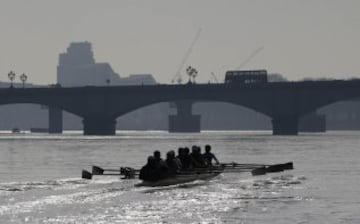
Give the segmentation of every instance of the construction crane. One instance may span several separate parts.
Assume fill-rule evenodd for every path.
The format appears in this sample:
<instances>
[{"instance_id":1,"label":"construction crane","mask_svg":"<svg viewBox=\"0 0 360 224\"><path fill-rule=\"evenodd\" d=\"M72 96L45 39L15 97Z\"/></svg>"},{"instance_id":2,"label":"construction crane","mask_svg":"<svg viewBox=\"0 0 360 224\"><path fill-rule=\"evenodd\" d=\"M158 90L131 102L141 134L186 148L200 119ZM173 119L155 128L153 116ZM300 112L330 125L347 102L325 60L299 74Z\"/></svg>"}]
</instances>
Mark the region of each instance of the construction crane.
<instances>
[{"instance_id":1,"label":"construction crane","mask_svg":"<svg viewBox=\"0 0 360 224\"><path fill-rule=\"evenodd\" d=\"M183 59L180 64L178 69L171 81L171 83L175 83L175 82L179 84L182 82L181 71L183 68L186 62L192 51L192 50L196 43L199 38L201 32L201 28L199 28L195 36L195 37L191 43L191 44L186 53Z\"/></svg>"},{"instance_id":2,"label":"construction crane","mask_svg":"<svg viewBox=\"0 0 360 224\"><path fill-rule=\"evenodd\" d=\"M259 48L254 51L243 61L242 62L240 65L235 68L235 70L239 70L241 69L252 59L259 53L264 49L264 46L263 46ZM211 75L218 84L218 80L214 72L211 72ZM223 69L227 66L224 65L217 70L219 70Z\"/></svg>"},{"instance_id":3,"label":"construction crane","mask_svg":"<svg viewBox=\"0 0 360 224\"><path fill-rule=\"evenodd\" d=\"M240 70L241 69L253 58L261 51L265 48L263 46L257 49L248 56L237 68L236 66L236 70Z\"/></svg>"},{"instance_id":4,"label":"construction crane","mask_svg":"<svg viewBox=\"0 0 360 224\"><path fill-rule=\"evenodd\" d=\"M211 72L211 74L216 83L220 83L219 82L214 72Z\"/></svg>"}]
</instances>

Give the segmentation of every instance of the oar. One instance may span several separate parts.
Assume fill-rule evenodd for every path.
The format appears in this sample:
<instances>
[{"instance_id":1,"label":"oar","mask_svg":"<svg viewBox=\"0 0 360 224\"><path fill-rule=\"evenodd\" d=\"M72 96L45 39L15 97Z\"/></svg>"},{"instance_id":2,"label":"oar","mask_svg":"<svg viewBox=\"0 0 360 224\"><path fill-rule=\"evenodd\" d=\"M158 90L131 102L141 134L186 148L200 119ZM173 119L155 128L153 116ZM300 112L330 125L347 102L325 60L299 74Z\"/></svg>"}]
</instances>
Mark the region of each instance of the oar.
<instances>
[{"instance_id":1,"label":"oar","mask_svg":"<svg viewBox=\"0 0 360 224\"><path fill-rule=\"evenodd\" d=\"M254 176L261 175L265 175L266 173L266 168L264 167L259 167L261 168L256 168L251 171L252 175Z\"/></svg>"},{"instance_id":2,"label":"oar","mask_svg":"<svg viewBox=\"0 0 360 224\"><path fill-rule=\"evenodd\" d=\"M253 176L259 175L263 175L267 173L281 172L285 170L293 169L293 162L289 162L287 163L281 164L277 164L265 166L257 168L256 168L251 171Z\"/></svg>"},{"instance_id":3,"label":"oar","mask_svg":"<svg viewBox=\"0 0 360 224\"><path fill-rule=\"evenodd\" d=\"M287 170L294 169L293 164L293 162L287 162L289 163L284 163L283 166L284 170Z\"/></svg>"},{"instance_id":4,"label":"oar","mask_svg":"<svg viewBox=\"0 0 360 224\"><path fill-rule=\"evenodd\" d=\"M98 166L93 166L92 169L92 174L99 175L122 175L125 177L122 179L132 179L134 176L139 174L140 170L135 169L130 167L121 167L118 169L104 169ZM110 172L112 173L104 173L105 171Z\"/></svg>"},{"instance_id":5,"label":"oar","mask_svg":"<svg viewBox=\"0 0 360 224\"><path fill-rule=\"evenodd\" d=\"M267 164L247 164L231 163L221 163L220 166L228 168L237 167L260 167L265 165Z\"/></svg>"},{"instance_id":6,"label":"oar","mask_svg":"<svg viewBox=\"0 0 360 224\"><path fill-rule=\"evenodd\" d=\"M98 166L92 166L92 174L96 175L100 175L104 173L104 171L115 172L120 172L120 169L122 168L116 169L104 169Z\"/></svg>"},{"instance_id":7,"label":"oar","mask_svg":"<svg viewBox=\"0 0 360 224\"><path fill-rule=\"evenodd\" d=\"M284 170L289 169L293 169L293 162L290 162L282 164L246 164L236 163L232 162L234 163L224 163L220 164L222 167L227 168L235 168L239 167L242 168L246 167L253 168L261 168L265 166L266 167L271 167L277 165L282 166Z\"/></svg>"},{"instance_id":8,"label":"oar","mask_svg":"<svg viewBox=\"0 0 360 224\"><path fill-rule=\"evenodd\" d=\"M92 173L91 173L86 170L82 170L82 178L85 179L92 179L92 175L93 177Z\"/></svg>"},{"instance_id":9,"label":"oar","mask_svg":"<svg viewBox=\"0 0 360 224\"><path fill-rule=\"evenodd\" d=\"M91 173L86 170L82 170L82 178L85 179L92 179L92 177L96 175L109 176L124 176L123 179L129 179L134 178L135 175L138 175L136 174L128 175L118 172L120 173L101 173L103 174L97 173Z\"/></svg>"}]
</instances>

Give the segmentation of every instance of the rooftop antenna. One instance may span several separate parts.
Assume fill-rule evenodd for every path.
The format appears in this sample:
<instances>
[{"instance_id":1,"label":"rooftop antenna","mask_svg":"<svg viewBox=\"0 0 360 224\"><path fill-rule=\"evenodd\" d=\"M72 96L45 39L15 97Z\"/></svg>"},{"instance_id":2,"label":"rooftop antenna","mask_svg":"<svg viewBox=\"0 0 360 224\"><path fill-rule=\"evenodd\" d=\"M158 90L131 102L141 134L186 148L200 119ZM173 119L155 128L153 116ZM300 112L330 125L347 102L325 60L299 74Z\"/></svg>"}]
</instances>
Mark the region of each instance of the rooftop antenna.
<instances>
[{"instance_id":1,"label":"rooftop antenna","mask_svg":"<svg viewBox=\"0 0 360 224\"><path fill-rule=\"evenodd\" d=\"M183 68L186 62L192 51L192 50L196 43L199 38L200 34L202 29L200 28L199 28L195 36L195 37L191 43L190 47L188 49L182 61L181 62L177 71L173 78L172 77L171 83L177 82L179 85L182 82L181 71Z\"/></svg>"}]
</instances>

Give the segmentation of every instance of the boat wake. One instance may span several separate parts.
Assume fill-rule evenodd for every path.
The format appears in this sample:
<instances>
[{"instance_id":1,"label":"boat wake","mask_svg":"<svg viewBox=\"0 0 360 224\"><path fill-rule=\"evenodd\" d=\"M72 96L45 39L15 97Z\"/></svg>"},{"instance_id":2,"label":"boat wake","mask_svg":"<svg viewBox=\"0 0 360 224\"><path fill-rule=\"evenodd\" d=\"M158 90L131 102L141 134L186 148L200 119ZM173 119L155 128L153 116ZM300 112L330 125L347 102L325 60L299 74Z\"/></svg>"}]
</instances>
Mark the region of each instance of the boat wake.
<instances>
[{"instance_id":1,"label":"boat wake","mask_svg":"<svg viewBox=\"0 0 360 224\"><path fill-rule=\"evenodd\" d=\"M132 189L133 183L126 181L122 181L118 179L98 180L85 180L77 178L70 179L64 179L45 181L37 181L2 183L0 183L0 194L2 198L0 205L0 215L2 218L7 217L11 220L19 215L30 213L37 214L42 211L48 211L53 212L58 209L70 209L75 205L76 208L82 204L96 204L100 201L104 201L119 196Z\"/></svg>"},{"instance_id":2,"label":"boat wake","mask_svg":"<svg viewBox=\"0 0 360 224\"><path fill-rule=\"evenodd\" d=\"M239 210L243 212L252 212L258 208L267 209L284 206L289 203L296 203L306 200L300 195L293 192L297 189L301 188L306 178L292 175L280 175L246 178L227 174L208 180L200 180L188 183L171 186L150 188L151 187L133 187L139 180L123 180L116 178L105 178L89 180L75 179L64 179L40 182L35 181L6 183L0 184L0 193L2 197L0 204L0 211L1 221L8 223L95 223L113 223L121 220L125 223L133 222L140 223L148 223L157 222L159 219L169 223L175 222L186 223L196 222L201 223L232 221L239 219ZM180 212L184 217L179 218Z\"/></svg>"},{"instance_id":3,"label":"boat wake","mask_svg":"<svg viewBox=\"0 0 360 224\"><path fill-rule=\"evenodd\" d=\"M52 180L44 181L34 181L18 182L0 183L0 193L10 191L8 192L17 191L25 191L39 189L46 189L67 188L76 188L82 185L86 184L86 181L82 179L76 178L71 178L67 179Z\"/></svg>"}]
</instances>

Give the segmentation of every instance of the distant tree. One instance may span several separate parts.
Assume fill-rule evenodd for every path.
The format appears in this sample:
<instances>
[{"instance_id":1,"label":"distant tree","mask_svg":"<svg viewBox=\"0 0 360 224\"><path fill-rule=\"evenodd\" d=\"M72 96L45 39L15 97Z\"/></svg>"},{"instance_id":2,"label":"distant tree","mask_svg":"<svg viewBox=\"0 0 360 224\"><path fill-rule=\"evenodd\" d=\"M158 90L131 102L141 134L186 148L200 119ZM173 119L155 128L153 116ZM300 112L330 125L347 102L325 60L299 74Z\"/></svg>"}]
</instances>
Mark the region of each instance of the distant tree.
<instances>
[{"instance_id":1,"label":"distant tree","mask_svg":"<svg viewBox=\"0 0 360 224\"><path fill-rule=\"evenodd\" d=\"M280 74L276 73L271 73L273 74L268 74L268 81L271 82L286 82L288 81L285 77Z\"/></svg>"},{"instance_id":2,"label":"distant tree","mask_svg":"<svg viewBox=\"0 0 360 224\"><path fill-rule=\"evenodd\" d=\"M334 78L328 78L324 77L316 78L308 77L306 77L301 80L299 81L332 81L337 79Z\"/></svg>"}]
</instances>

